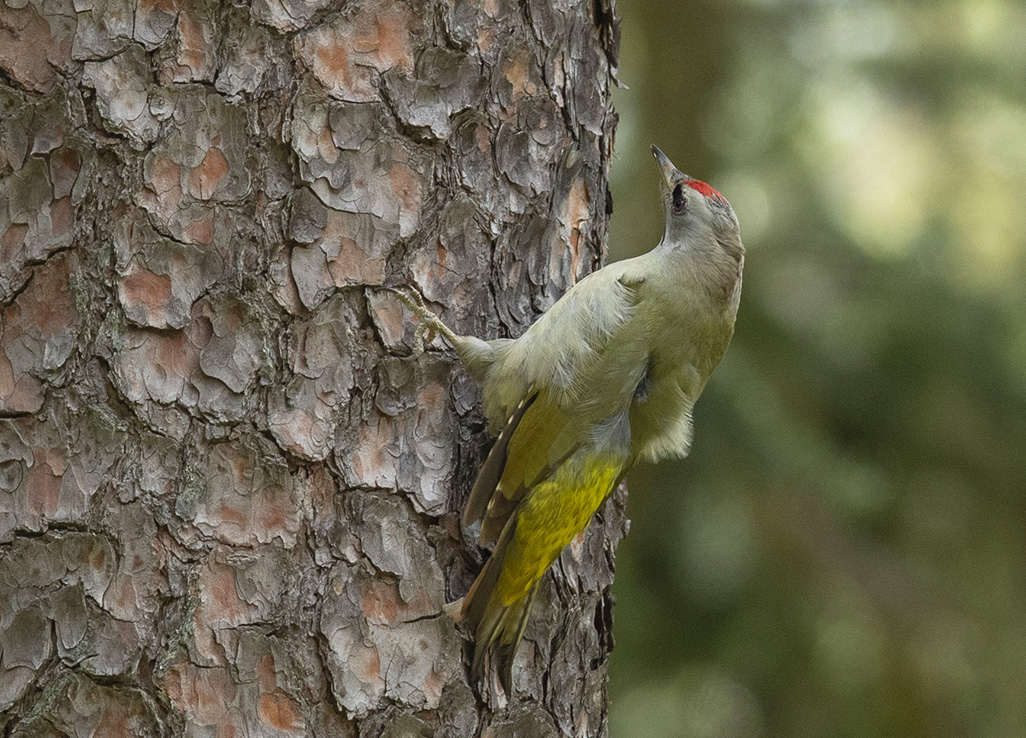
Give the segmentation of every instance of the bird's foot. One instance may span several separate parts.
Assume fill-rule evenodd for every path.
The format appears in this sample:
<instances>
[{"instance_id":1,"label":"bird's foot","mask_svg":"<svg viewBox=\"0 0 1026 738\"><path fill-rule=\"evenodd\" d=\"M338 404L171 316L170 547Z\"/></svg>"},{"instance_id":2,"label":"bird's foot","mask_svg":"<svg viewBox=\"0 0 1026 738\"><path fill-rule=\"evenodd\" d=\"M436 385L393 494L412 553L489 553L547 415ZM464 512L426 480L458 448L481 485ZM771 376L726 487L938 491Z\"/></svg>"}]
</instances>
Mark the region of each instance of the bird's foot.
<instances>
[{"instance_id":1,"label":"bird's foot","mask_svg":"<svg viewBox=\"0 0 1026 738\"><path fill-rule=\"evenodd\" d=\"M441 335L454 345L457 338L456 334L447 326L443 323L439 317L427 307L423 297L415 288L405 286L399 288L391 287L382 288L395 294L398 299L421 319L415 330L413 351L415 355L420 355L425 350L425 346L433 340L436 335Z\"/></svg>"}]
</instances>

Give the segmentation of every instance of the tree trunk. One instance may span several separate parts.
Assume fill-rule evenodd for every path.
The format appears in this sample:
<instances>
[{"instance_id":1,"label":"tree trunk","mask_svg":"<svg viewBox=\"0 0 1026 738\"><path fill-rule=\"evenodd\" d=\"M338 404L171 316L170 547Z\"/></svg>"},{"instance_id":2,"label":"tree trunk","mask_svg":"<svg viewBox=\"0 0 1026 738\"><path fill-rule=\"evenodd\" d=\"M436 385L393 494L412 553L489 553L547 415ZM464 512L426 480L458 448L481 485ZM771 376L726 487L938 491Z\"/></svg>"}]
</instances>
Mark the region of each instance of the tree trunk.
<instances>
[{"instance_id":1,"label":"tree trunk","mask_svg":"<svg viewBox=\"0 0 1026 738\"><path fill-rule=\"evenodd\" d=\"M185 0L8 0L0 8L0 718L4 736L334 736L605 735L605 664L610 645L612 551L625 528L620 494L589 533L570 547L544 585L515 670L515 694L506 707L483 705L467 683L466 644L443 605L464 595L485 555L460 527L457 516L486 447L477 389L448 351L409 358L409 318L378 284L414 283L459 330L487 337L518 334L600 259L607 218L607 171L614 121L608 96L618 45L612 0L595 2L258 0L235 4Z\"/></svg>"}]
</instances>

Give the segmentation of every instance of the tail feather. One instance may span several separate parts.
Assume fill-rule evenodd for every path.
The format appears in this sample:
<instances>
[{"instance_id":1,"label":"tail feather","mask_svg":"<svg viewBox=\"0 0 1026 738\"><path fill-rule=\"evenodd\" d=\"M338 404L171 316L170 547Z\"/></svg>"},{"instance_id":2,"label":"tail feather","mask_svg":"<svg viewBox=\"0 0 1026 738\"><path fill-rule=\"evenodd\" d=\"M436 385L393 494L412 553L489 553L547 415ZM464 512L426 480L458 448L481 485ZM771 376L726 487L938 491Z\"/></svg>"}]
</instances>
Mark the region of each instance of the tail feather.
<instances>
[{"instance_id":1,"label":"tail feather","mask_svg":"<svg viewBox=\"0 0 1026 738\"><path fill-rule=\"evenodd\" d=\"M522 640L539 585L540 579L531 586L527 595L509 607L503 608L495 628L488 651L491 655L491 662L506 695L512 695L512 669L519 645ZM483 672L483 660L476 677L480 681ZM479 657L475 652L475 663Z\"/></svg>"},{"instance_id":2,"label":"tail feather","mask_svg":"<svg viewBox=\"0 0 1026 738\"><path fill-rule=\"evenodd\" d=\"M474 646L471 674L473 681L482 686L490 669L497 674L503 689L508 696L512 692L512 669L516 651L523 637L527 622L535 597L540 579L534 582L525 596L510 604L503 604L496 590L508 547L516 527L515 519L511 519L504 528L494 551L475 581L464 600L461 616L473 634Z\"/></svg>"},{"instance_id":3,"label":"tail feather","mask_svg":"<svg viewBox=\"0 0 1026 738\"><path fill-rule=\"evenodd\" d=\"M539 580L532 585L527 595L508 606L501 606L491 598L486 609L484 618L475 629L475 640L471 676L476 684L483 685L490 670L496 673L506 695L512 695L512 670L516 653L525 631L528 619L538 588Z\"/></svg>"},{"instance_id":4,"label":"tail feather","mask_svg":"<svg viewBox=\"0 0 1026 738\"><path fill-rule=\"evenodd\" d=\"M487 664L498 674L504 689L509 693L513 660L535 597L538 583L568 543L585 528L596 510L622 476L626 467L625 459L609 454L585 453L584 460L562 464L554 475L536 485L507 518L492 554L476 579L464 601L462 613L475 641L472 673L476 683L482 686Z\"/></svg>"}]
</instances>

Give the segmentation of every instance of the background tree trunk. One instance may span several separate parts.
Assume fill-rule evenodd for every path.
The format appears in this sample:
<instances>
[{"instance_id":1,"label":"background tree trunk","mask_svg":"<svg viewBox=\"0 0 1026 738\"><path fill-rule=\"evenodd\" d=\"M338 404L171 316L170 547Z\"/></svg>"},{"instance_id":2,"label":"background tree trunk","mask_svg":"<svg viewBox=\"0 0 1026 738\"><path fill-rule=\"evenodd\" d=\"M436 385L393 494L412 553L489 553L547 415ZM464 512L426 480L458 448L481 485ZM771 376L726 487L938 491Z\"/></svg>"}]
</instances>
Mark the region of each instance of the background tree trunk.
<instances>
[{"instance_id":1,"label":"background tree trunk","mask_svg":"<svg viewBox=\"0 0 1026 738\"><path fill-rule=\"evenodd\" d=\"M605 662L610 645L612 550L625 528L619 497L545 582L516 670L517 697L502 711L481 706L466 681L464 642L441 605L464 595L485 554L465 540L456 517L486 447L476 388L448 352L405 358L410 333L397 302L374 285L413 282L458 330L488 337L517 334L599 261L607 217L607 171L614 121L608 95L618 47L612 2L450 2L254 0L246 5L184 0L8 1L0 6L0 670L0 731L5 735L369 736L568 735L605 735Z\"/></svg>"}]
</instances>

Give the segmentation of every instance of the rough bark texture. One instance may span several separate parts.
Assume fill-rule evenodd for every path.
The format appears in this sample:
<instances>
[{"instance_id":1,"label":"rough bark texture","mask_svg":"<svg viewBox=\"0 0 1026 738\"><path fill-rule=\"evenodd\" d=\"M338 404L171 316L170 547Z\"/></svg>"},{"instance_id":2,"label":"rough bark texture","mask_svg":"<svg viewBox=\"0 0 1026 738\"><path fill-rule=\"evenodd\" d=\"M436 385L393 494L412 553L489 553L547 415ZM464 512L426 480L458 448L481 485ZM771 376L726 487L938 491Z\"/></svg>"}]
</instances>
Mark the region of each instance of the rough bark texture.
<instances>
[{"instance_id":1,"label":"rough bark texture","mask_svg":"<svg viewBox=\"0 0 1026 738\"><path fill-rule=\"evenodd\" d=\"M516 335L598 261L606 226L607 172L613 123L608 93L618 47L612 2L258 0L238 4L185 0L8 0L0 6L0 734L14 736L468 736L605 735L605 658L610 646L611 552L625 528L619 496L546 581L516 670L516 696L505 709L481 705L467 683L465 643L442 604L464 595L484 555L456 518L486 445L476 389L449 352L407 357L412 333L396 300L373 289L383 283L415 283L457 329L485 336Z\"/></svg>"}]
</instances>

